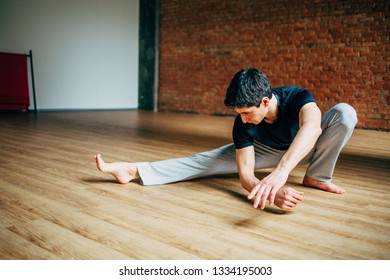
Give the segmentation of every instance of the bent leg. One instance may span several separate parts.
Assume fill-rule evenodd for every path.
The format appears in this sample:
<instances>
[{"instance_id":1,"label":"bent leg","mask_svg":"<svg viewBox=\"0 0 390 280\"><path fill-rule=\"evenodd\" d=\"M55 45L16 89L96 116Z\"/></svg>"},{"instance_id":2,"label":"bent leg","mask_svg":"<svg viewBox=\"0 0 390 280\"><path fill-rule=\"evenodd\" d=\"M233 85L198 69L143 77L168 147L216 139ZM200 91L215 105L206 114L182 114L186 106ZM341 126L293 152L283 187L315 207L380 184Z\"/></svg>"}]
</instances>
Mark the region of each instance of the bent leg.
<instances>
[{"instance_id":1,"label":"bent leg","mask_svg":"<svg viewBox=\"0 0 390 280\"><path fill-rule=\"evenodd\" d=\"M202 177L214 175L230 174L237 173L237 168L235 158L235 149L234 144L229 144L222 147L209 151L182 158L164 160L155 162L143 162L137 163L138 172L140 176L143 185L150 185L171 183L181 181Z\"/></svg>"},{"instance_id":2,"label":"bent leg","mask_svg":"<svg viewBox=\"0 0 390 280\"><path fill-rule=\"evenodd\" d=\"M349 105L345 103L340 103L329 110L324 116L322 120L322 129L323 131L316 143L310 163L310 164L307 170L304 185L311 185L314 183L309 183L310 179L320 182L330 182L333 174L336 163L341 151L351 136L357 121L356 111ZM331 189L327 191L332 191Z\"/></svg>"}]
</instances>

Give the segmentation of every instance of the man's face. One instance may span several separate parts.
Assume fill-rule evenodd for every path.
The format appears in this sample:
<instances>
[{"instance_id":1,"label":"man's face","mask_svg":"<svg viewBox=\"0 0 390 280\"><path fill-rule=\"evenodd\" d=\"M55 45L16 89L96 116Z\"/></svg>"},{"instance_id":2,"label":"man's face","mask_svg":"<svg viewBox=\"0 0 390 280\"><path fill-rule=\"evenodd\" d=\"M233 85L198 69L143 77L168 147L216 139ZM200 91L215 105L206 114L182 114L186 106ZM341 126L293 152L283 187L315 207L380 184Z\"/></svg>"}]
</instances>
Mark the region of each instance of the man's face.
<instances>
[{"instance_id":1,"label":"man's face","mask_svg":"<svg viewBox=\"0 0 390 280\"><path fill-rule=\"evenodd\" d=\"M242 122L244 123L259 124L264 118L267 112L265 106L261 103L259 107L254 106L250 107L239 108L235 108L235 110L241 117Z\"/></svg>"}]
</instances>

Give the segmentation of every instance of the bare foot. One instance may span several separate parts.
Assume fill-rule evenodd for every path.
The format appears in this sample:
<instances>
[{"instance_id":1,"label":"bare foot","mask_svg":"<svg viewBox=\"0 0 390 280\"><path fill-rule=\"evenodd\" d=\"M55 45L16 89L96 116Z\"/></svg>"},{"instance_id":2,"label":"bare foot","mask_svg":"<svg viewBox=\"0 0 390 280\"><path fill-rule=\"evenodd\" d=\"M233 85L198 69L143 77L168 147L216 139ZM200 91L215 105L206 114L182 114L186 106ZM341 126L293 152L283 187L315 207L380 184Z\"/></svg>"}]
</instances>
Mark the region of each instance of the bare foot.
<instances>
[{"instance_id":1,"label":"bare foot","mask_svg":"<svg viewBox=\"0 0 390 280\"><path fill-rule=\"evenodd\" d=\"M342 194L346 193L346 191L331 182L327 182L319 181L305 175L304 179L303 180L303 185L309 187L314 187L319 188L326 191L338 194Z\"/></svg>"},{"instance_id":2,"label":"bare foot","mask_svg":"<svg viewBox=\"0 0 390 280\"><path fill-rule=\"evenodd\" d=\"M117 181L118 182L124 184L130 182L131 180L138 179L139 177L137 167L135 163L120 162L108 163L104 162L100 154L98 154L94 156L94 157L96 161L97 167L100 171L111 174Z\"/></svg>"}]
</instances>

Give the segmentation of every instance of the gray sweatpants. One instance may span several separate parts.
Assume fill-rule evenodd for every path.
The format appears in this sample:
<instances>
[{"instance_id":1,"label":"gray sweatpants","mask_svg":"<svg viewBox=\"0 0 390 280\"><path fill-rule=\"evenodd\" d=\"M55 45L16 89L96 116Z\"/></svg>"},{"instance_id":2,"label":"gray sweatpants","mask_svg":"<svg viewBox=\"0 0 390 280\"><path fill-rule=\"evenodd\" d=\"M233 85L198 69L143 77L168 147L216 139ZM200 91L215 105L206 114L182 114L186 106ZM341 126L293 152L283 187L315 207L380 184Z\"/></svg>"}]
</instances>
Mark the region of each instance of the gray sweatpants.
<instances>
[{"instance_id":1,"label":"gray sweatpants","mask_svg":"<svg viewBox=\"0 0 390 280\"><path fill-rule=\"evenodd\" d=\"M201 177L214 175L233 174L238 172L235 157L235 148L234 144L229 144L219 148L193 155L188 157L171 159L153 162L145 162L137 163L138 171L143 185L148 185L163 184L187 180ZM312 178L321 181L330 181L332 177L337 160L342 149L350 137L357 122L357 118L355 110L349 105L345 103L340 103L329 110L322 118L322 132L311 152L301 161L301 164L309 164L306 174ZM255 153L255 169L261 169L275 167L279 162L286 150L277 150L263 144L255 141L254 145Z\"/></svg>"}]
</instances>

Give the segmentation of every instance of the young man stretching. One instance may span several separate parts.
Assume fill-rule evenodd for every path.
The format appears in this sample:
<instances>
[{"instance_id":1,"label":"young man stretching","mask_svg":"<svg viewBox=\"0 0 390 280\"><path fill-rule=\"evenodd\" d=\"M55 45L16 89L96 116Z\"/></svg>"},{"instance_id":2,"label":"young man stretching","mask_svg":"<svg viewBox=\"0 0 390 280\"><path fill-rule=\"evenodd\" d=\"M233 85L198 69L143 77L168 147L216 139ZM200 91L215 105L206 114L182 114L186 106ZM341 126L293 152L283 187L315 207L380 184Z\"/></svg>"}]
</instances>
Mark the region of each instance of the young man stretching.
<instances>
[{"instance_id":1,"label":"young man stretching","mask_svg":"<svg viewBox=\"0 0 390 280\"><path fill-rule=\"evenodd\" d=\"M350 137L357 122L356 112L350 105L343 103L337 105L332 108L321 118L321 113L311 93L305 89L294 86L287 86L272 89L267 77L257 69L252 68L239 71L232 79L226 93L225 106L234 109L237 113L233 128L233 143L213 150L182 158L164 160L155 162L146 162L132 163L124 162L108 163L104 162L100 154L94 155L99 171L110 173L120 183L126 183L138 178L143 185L163 184L192 179L205 176L238 173L240 178L241 185L249 192L248 199L253 200L253 207L264 209L268 200L270 206L274 204L282 209L291 210L302 200L303 193L291 188L284 188L290 172L299 164L309 164L303 182L304 186L319 188L323 190L339 194L346 192L331 182L336 162L342 149ZM269 175L262 179L256 178L254 170L271 167L275 168Z\"/></svg>"}]
</instances>

